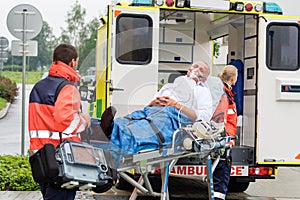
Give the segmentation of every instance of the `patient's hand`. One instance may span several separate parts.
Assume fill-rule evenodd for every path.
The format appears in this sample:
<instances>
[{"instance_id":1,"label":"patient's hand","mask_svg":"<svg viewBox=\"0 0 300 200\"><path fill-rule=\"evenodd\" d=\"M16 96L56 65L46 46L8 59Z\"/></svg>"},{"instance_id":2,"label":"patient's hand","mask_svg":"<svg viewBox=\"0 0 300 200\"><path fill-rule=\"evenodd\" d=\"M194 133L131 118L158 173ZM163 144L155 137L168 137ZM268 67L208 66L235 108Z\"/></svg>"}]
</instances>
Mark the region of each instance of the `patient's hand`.
<instances>
[{"instance_id":1,"label":"patient's hand","mask_svg":"<svg viewBox=\"0 0 300 200\"><path fill-rule=\"evenodd\" d=\"M158 98L160 97L157 97L157 98L151 101L148 105L149 106L159 106L160 104L160 102Z\"/></svg>"},{"instance_id":2,"label":"patient's hand","mask_svg":"<svg viewBox=\"0 0 300 200\"><path fill-rule=\"evenodd\" d=\"M159 105L164 106L170 106L175 107L175 106L177 103L175 100L167 96L163 96L161 97L157 97L158 102L159 100Z\"/></svg>"},{"instance_id":3,"label":"patient's hand","mask_svg":"<svg viewBox=\"0 0 300 200\"><path fill-rule=\"evenodd\" d=\"M173 99L167 96L161 96L163 97L158 97L150 102L148 105L149 106L171 106L176 108L176 105L179 103L177 102Z\"/></svg>"}]
</instances>

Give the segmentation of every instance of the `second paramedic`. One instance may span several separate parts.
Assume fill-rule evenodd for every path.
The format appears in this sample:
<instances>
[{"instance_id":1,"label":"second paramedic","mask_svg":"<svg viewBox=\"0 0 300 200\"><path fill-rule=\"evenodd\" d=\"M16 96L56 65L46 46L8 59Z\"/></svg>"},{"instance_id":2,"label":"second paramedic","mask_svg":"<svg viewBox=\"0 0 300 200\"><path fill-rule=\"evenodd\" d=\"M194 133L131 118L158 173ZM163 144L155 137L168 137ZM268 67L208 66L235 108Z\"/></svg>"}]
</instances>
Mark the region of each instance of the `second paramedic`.
<instances>
[{"instance_id":1,"label":"second paramedic","mask_svg":"<svg viewBox=\"0 0 300 200\"><path fill-rule=\"evenodd\" d=\"M47 143L51 143L56 147L60 142L60 140L67 140L80 141L80 133L86 129L90 124L90 117L87 115L82 113L80 107L81 97L76 85L79 82L80 78L76 71L79 59L78 54L74 46L67 44L61 44L55 48L53 55L53 61L47 77L35 84L30 94L29 107L28 123L30 138L30 151L33 153L42 148ZM51 183L47 182L40 185L43 199L52 200L57 200L61 199L68 200L73 200L76 194L76 190L61 189ZM57 88L62 87L56 98ZM59 85L63 82L67 82L64 87ZM62 133L62 137L60 136L60 132Z\"/></svg>"},{"instance_id":2,"label":"second paramedic","mask_svg":"<svg viewBox=\"0 0 300 200\"><path fill-rule=\"evenodd\" d=\"M232 86L234 86L237 80L237 76L238 72L236 67L232 65L226 65L223 69L219 74L219 76L222 81L224 85L223 89L224 93L221 98L223 104L219 104L222 108L216 108L224 110L224 120L226 131L227 136L235 137L236 135L237 118L236 105L234 101L234 94L232 90ZM232 141L226 143L225 150L216 168L213 173L214 193L214 200L224 200L226 196L230 179L231 167L231 149L235 144L235 140L230 140Z\"/></svg>"}]
</instances>

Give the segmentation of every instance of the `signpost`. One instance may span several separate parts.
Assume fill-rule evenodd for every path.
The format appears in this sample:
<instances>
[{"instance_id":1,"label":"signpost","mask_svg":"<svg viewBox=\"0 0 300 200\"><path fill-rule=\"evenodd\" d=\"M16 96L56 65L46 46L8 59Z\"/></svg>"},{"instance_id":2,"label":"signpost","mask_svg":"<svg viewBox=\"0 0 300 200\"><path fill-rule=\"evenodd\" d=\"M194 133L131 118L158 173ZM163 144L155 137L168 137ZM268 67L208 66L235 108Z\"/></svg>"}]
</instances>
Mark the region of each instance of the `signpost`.
<instances>
[{"instance_id":1,"label":"signpost","mask_svg":"<svg viewBox=\"0 0 300 200\"><path fill-rule=\"evenodd\" d=\"M32 44L27 41L37 36L42 29L43 23L42 17L39 11L34 7L30 5L26 4L21 4L11 9L7 17L7 25L9 30L12 35L21 40L19 43L22 51L17 50L17 53L22 55L23 57L22 83L22 125L21 154L24 155L25 131L25 101L26 95L25 96L26 89L25 91L26 60L26 56L30 55L28 44ZM37 44L36 47L37 49Z\"/></svg>"},{"instance_id":2,"label":"signpost","mask_svg":"<svg viewBox=\"0 0 300 200\"><path fill-rule=\"evenodd\" d=\"M7 50L9 44L8 39L4 37L0 37L0 76L2 75L3 65L3 63L7 61L8 57Z\"/></svg>"}]
</instances>

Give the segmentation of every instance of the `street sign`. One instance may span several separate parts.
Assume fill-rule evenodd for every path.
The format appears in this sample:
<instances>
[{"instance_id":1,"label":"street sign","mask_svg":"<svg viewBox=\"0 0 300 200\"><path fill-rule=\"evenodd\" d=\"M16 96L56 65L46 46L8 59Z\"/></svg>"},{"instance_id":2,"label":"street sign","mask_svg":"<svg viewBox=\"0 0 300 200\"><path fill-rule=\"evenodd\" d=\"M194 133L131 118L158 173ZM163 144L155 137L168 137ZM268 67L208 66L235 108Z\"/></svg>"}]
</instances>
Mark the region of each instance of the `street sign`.
<instances>
[{"instance_id":1,"label":"street sign","mask_svg":"<svg viewBox=\"0 0 300 200\"><path fill-rule=\"evenodd\" d=\"M4 60L8 58L8 52L5 50L0 50L0 59L2 60L3 59Z\"/></svg>"},{"instance_id":2,"label":"street sign","mask_svg":"<svg viewBox=\"0 0 300 200\"><path fill-rule=\"evenodd\" d=\"M14 7L9 13L7 17L7 26L11 34L17 38L23 40L21 39L27 40L31 39L37 36L41 30L43 25L42 17L40 12L36 8L31 5L26 4L22 4Z\"/></svg>"},{"instance_id":3,"label":"street sign","mask_svg":"<svg viewBox=\"0 0 300 200\"><path fill-rule=\"evenodd\" d=\"M27 41L37 36L40 32L42 28L43 24L42 17L39 11L34 7L30 5L26 4L22 4L13 8L9 13L7 19L7 25L9 30L11 34L22 41L22 42L16 45L22 47L21 53L23 57L22 82L22 133L21 155L25 155L24 147L25 139L25 97L26 65L26 56L30 53L27 45L31 43ZM36 47L34 52L37 52L37 42L34 46Z\"/></svg>"},{"instance_id":4,"label":"street sign","mask_svg":"<svg viewBox=\"0 0 300 200\"><path fill-rule=\"evenodd\" d=\"M1 77L3 67L3 63L6 62L7 62L8 58L7 47L8 49L8 43L9 45L8 39L4 37L0 37L0 75Z\"/></svg>"},{"instance_id":5,"label":"street sign","mask_svg":"<svg viewBox=\"0 0 300 200\"><path fill-rule=\"evenodd\" d=\"M25 51L26 56L37 56L38 54L38 42L36 41L29 40L25 42L27 47L26 53ZM23 42L20 40L13 40L12 42L12 46L11 48L12 52L11 52L13 56L23 56Z\"/></svg>"},{"instance_id":6,"label":"street sign","mask_svg":"<svg viewBox=\"0 0 300 200\"><path fill-rule=\"evenodd\" d=\"M7 38L1 36L0 39L0 49L6 49L8 47L9 43Z\"/></svg>"}]
</instances>

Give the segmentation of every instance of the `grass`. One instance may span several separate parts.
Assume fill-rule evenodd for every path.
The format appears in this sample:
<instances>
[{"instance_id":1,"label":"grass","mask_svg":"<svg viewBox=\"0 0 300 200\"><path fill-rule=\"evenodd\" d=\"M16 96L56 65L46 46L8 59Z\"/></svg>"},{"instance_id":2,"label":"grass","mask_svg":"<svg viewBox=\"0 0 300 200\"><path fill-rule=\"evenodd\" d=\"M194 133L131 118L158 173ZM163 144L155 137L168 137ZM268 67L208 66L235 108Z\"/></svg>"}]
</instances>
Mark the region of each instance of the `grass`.
<instances>
[{"instance_id":1,"label":"grass","mask_svg":"<svg viewBox=\"0 0 300 200\"><path fill-rule=\"evenodd\" d=\"M2 110L6 105L7 101L4 99L0 97L0 110Z\"/></svg>"},{"instance_id":2,"label":"grass","mask_svg":"<svg viewBox=\"0 0 300 200\"><path fill-rule=\"evenodd\" d=\"M43 74L44 73L40 71L38 72L26 72L25 77L26 78L25 83L28 84L34 84L40 80ZM22 83L22 72L15 72L7 71L3 71L2 74L2 76L9 78L12 81L18 83Z\"/></svg>"}]
</instances>

